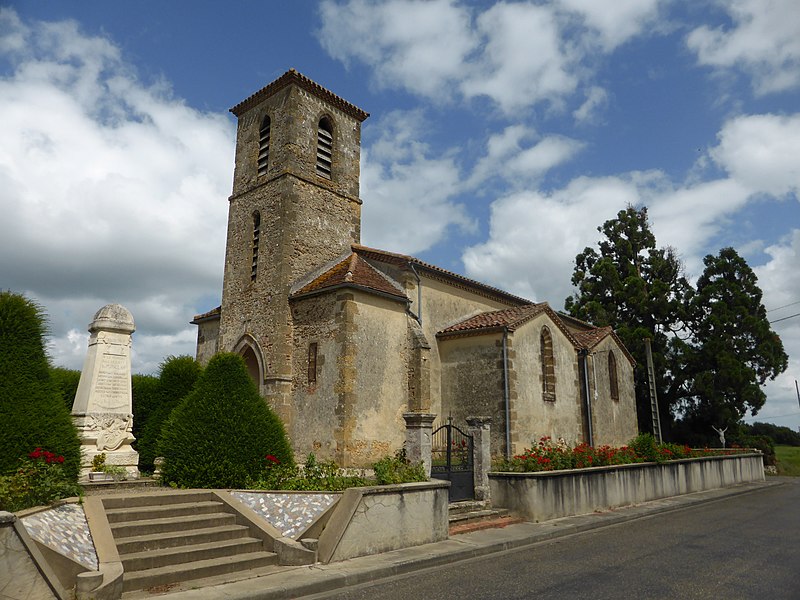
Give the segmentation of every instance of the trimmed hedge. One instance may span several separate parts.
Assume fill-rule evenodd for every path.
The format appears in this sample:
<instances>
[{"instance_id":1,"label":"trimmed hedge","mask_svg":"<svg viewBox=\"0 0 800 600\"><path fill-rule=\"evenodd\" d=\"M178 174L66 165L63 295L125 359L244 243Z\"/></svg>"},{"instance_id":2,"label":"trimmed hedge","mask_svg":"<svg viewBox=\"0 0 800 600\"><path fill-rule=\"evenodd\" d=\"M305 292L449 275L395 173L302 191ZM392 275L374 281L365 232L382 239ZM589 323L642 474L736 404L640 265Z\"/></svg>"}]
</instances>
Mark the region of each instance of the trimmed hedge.
<instances>
[{"instance_id":1,"label":"trimmed hedge","mask_svg":"<svg viewBox=\"0 0 800 600\"><path fill-rule=\"evenodd\" d=\"M46 317L40 306L21 295L5 291L0 293L0 475L14 473L24 458L37 447L64 456L64 472L69 479L77 479L80 462L80 444L77 432L59 391L52 379L44 344L46 329Z\"/></svg>"},{"instance_id":2,"label":"trimmed hedge","mask_svg":"<svg viewBox=\"0 0 800 600\"><path fill-rule=\"evenodd\" d=\"M236 354L220 353L212 358L193 390L176 408L163 427L159 453L165 459L161 471L164 482L178 487L217 488L242 488L257 480L275 459L285 466L295 464L282 421L267 405L249 376L243 359Z\"/></svg>"},{"instance_id":3,"label":"trimmed hedge","mask_svg":"<svg viewBox=\"0 0 800 600\"><path fill-rule=\"evenodd\" d=\"M71 412L79 383L82 371L69 369L61 367L50 367L50 374L55 385L58 390L64 404L68 411Z\"/></svg>"},{"instance_id":4,"label":"trimmed hedge","mask_svg":"<svg viewBox=\"0 0 800 600\"><path fill-rule=\"evenodd\" d=\"M154 471L154 460L158 455L157 450L163 426L176 406L191 392L202 372L202 367L191 356L170 356L161 364L158 379L158 384L155 391L149 390L153 395L149 407L145 401L145 409L144 422L141 426L141 436L137 442L137 449L139 453L139 468L143 471Z\"/></svg>"}]
</instances>

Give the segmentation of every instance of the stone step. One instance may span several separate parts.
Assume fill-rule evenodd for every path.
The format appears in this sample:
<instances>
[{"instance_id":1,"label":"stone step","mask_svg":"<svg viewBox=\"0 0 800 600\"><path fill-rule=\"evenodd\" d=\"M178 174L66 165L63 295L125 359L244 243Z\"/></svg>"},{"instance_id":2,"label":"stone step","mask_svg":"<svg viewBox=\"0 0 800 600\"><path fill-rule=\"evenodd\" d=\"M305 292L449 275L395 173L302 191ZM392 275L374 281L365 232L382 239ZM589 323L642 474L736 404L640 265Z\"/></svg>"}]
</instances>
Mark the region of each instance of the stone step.
<instances>
[{"instance_id":1,"label":"stone step","mask_svg":"<svg viewBox=\"0 0 800 600\"><path fill-rule=\"evenodd\" d=\"M467 512L472 512L478 510L490 509L491 507L488 501L478 500L462 500L464 501L451 502L448 507L449 514L457 514Z\"/></svg>"},{"instance_id":2,"label":"stone step","mask_svg":"<svg viewBox=\"0 0 800 600\"><path fill-rule=\"evenodd\" d=\"M118 541L122 538L175 531L182 531L235 524L235 515L228 513L210 513L203 515L193 515L151 519L129 522L110 523L113 537Z\"/></svg>"},{"instance_id":3,"label":"stone step","mask_svg":"<svg viewBox=\"0 0 800 600\"><path fill-rule=\"evenodd\" d=\"M110 523L130 522L160 518L207 514L221 512L224 503L218 501L201 501L197 502L176 503L118 508L106 508L105 512Z\"/></svg>"},{"instance_id":4,"label":"stone step","mask_svg":"<svg viewBox=\"0 0 800 600\"><path fill-rule=\"evenodd\" d=\"M123 592L152 588L178 582L182 582L229 573L254 569L277 564L277 555L271 552L260 551L197 561L181 565L173 565L125 573L123 577Z\"/></svg>"},{"instance_id":5,"label":"stone step","mask_svg":"<svg viewBox=\"0 0 800 600\"><path fill-rule=\"evenodd\" d=\"M174 491L164 492L144 493L132 495L111 495L103 497L103 504L106 509L114 509L132 507L151 506L217 500L216 495L211 492L204 490L176 490Z\"/></svg>"},{"instance_id":6,"label":"stone step","mask_svg":"<svg viewBox=\"0 0 800 600\"><path fill-rule=\"evenodd\" d=\"M264 550L263 541L249 536L233 539L203 543L198 543L154 550L147 550L133 553L119 554L126 573L134 572L222 557L232 555L240 555Z\"/></svg>"},{"instance_id":7,"label":"stone step","mask_svg":"<svg viewBox=\"0 0 800 600\"><path fill-rule=\"evenodd\" d=\"M510 512L509 510L500 508L494 509L489 508L487 509L467 511L448 515L448 520L451 525L469 522L476 522L497 519L508 516Z\"/></svg>"},{"instance_id":8,"label":"stone step","mask_svg":"<svg viewBox=\"0 0 800 600\"><path fill-rule=\"evenodd\" d=\"M115 539L117 548L120 555L187 545L192 544L202 544L212 542L219 542L232 539L245 537L249 535L249 529L243 525L226 525L222 526L146 534Z\"/></svg>"}]
</instances>

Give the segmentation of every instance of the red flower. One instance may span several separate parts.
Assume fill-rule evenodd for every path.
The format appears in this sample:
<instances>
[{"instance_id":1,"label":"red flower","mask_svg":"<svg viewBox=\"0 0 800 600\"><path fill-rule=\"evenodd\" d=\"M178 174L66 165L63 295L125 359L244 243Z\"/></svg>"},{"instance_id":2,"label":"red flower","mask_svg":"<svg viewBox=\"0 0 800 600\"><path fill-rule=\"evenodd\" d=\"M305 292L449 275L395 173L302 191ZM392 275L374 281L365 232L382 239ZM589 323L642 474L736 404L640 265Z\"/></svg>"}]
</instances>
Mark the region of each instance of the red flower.
<instances>
[{"instance_id":1,"label":"red flower","mask_svg":"<svg viewBox=\"0 0 800 600\"><path fill-rule=\"evenodd\" d=\"M29 453L29 457L34 459L38 459L42 454L41 448L37 447L33 452Z\"/></svg>"},{"instance_id":2,"label":"red flower","mask_svg":"<svg viewBox=\"0 0 800 600\"><path fill-rule=\"evenodd\" d=\"M269 454L264 457L264 459L274 464L279 464L280 462L278 458L273 455Z\"/></svg>"}]
</instances>

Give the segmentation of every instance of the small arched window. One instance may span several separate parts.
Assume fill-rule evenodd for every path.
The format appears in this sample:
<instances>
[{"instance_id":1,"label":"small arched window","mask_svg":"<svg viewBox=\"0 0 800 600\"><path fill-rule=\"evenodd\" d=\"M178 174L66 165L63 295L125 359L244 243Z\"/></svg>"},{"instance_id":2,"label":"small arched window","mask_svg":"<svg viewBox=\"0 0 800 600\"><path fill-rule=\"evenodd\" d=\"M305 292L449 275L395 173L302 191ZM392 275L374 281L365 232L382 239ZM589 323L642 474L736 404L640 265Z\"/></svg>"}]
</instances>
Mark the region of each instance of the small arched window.
<instances>
[{"instance_id":1,"label":"small arched window","mask_svg":"<svg viewBox=\"0 0 800 600\"><path fill-rule=\"evenodd\" d=\"M317 174L330 179L331 177L331 171L333 147L333 132L331 122L326 116L319 120L318 129L316 167Z\"/></svg>"},{"instance_id":2,"label":"small arched window","mask_svg":"<svg viewBox=\"0 0 800 600\"><path fill-rule=\"evenodd\" d=\"M251 254L252 258L251 267L251 281L255 281L257 277L258 256L261 220L260 213L257 211L253 213L253 221L252 248Z\"/></svg>"},{"instance_id":3,"label":"small arched window","mask_svg":"<svg viewBox=\"0 0 800 600\"><path fill-rule=\"evenodd\" d=\"M542 394L544 400L552 402L556 400L555 387L556 383L555 364L554 360L552 336L548 328L544 327L541 332L540 339L540 358L541 362Z\"/></svg>"},{"instance_id":4,"label":"small arched window","mask_svg":"<svg viewBox=\"0 0 800 600\"><path fill-rule=\"evenodd\" d=\"M609 351L608 358L608 370L609 382L610 396L612 400L617 401L619 400L619 393L616 358L613 351Z\"/></svg>"},{"instance_id":5,"label":"small arched window","mask_svg":"<svg viewBox=\"0 0 800 600\"><path fill-rule=\"evenodd\" d=\"M263 120L259 134L259 146L257 170L257 175L260 177L265 175L267 171L269 156L270 138L271 122L270 118L267 114Z\"/></svg>"}]
</instances>

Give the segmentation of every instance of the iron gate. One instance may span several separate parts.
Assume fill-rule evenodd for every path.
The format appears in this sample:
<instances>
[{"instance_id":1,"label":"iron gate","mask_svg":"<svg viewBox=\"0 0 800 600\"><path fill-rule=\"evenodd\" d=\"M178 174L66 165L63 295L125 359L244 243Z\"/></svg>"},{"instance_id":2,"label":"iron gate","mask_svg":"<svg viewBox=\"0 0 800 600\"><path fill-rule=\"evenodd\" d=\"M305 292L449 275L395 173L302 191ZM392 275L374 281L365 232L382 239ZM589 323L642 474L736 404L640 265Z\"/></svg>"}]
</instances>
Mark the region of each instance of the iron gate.
<instances>
[{"instance_id":1,"label":"iron gate","mask_svg":"<svg viewBox=\"0 0 800 600\"><path fill-rule=\"evenodd\" d=\"M467 434L452 424L452 417L448 417L448 422L434 431L432 437L432 460L431 477L450 481L449 501L452 502L474 498L473 440L472 436Z\"/></svg>"}]
</instances>

